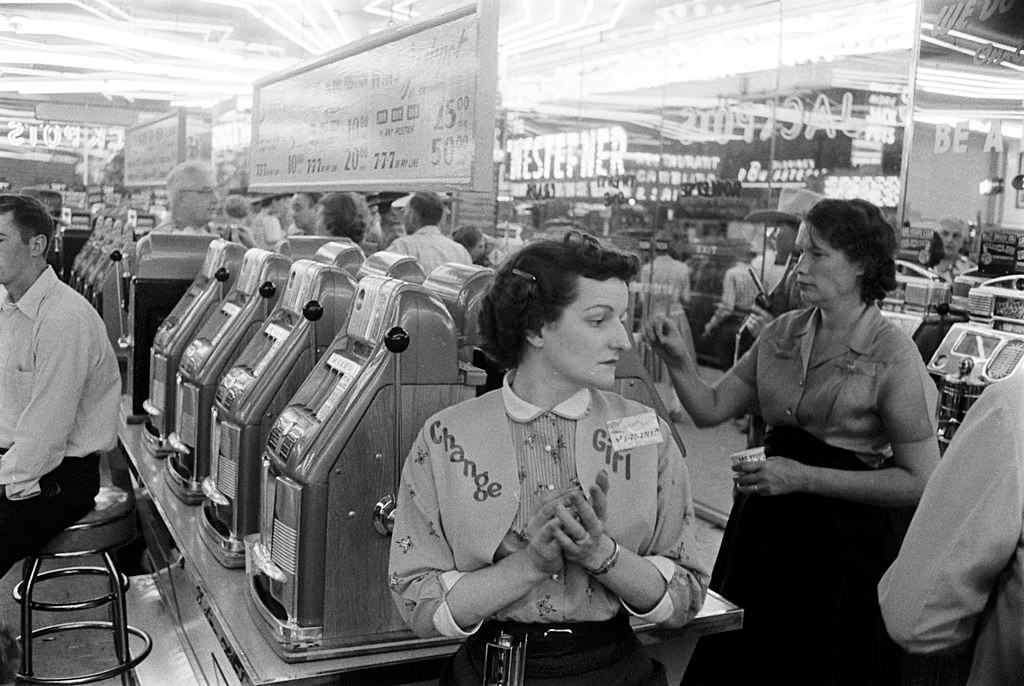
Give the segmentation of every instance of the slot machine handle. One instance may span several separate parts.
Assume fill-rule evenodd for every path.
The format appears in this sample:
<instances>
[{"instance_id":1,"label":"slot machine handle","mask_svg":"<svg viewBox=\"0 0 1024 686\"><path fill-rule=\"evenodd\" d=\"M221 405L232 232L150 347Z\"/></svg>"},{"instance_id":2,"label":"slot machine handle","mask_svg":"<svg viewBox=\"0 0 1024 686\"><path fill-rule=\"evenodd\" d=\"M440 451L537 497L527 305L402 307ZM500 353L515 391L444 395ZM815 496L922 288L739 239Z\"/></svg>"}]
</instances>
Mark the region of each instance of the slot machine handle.
<instances>
[{"instance_id":1,"label":"slot machine handle","mask_svg":"<svg viewBox=\"0 0 1024 686\"><path fill-rule=\"evenodd\" d=\"M122 269L123 253L119 250L113 250L110 255L110 260L115 264L115 279L117 295L117 303L119 330L119 335L117 341L118 347L123 350L129 348L129 340L126 333L127 326L125 322L125 308L123 292L123 274Z\"/></svg>"},{"instance_id":2,"label":"slot machine handle","mask_svg":"<svg viewBox=\"0 0 1024 686\"><path fill-rule=\"evenodd\" d=\"M396 505L399 487L402 456L400 452L401 440L403 433L403 416L401 382L401 354L407 350L411 341L408 333L399 325L388 330L384 337L385 348L394 355L393 402L395 418L393 440L394 450L392 470L393 486L392 492L382 497L374 507L374 524L376 531L385 537L393 532Z\"/></svg>"},{"instance_id":3,"label":"slot machine handle","mask_svg":"<svg viewBox=\"0 0 1024 686\"><path fill-rule=\"evenodd\" d=\"M276 294L277 289L275 284L271 281L265 281L258 287L258 293L262 298L267 299L274 297Z\"/></svg>"},{"instance_id":4,"label":"slot machine handle","mask_svg":"<svg viewBox=\"0 0 1024 686\"><path fill-rule=\"evenodd\" d=\"M214 276L215 280L222 283L226 282L229 279L230 273L228 269L224 267L220 267L215 271Z\"/></svg>"},{"instance_id":5,"label":"slot machine handle","mask_svg":"<svg viewBox=\"0 0 1024 686\"><path fill-rule=\"evenodd\" d=\"M315 322L321 319L324 313L324 310L321 304L315 300L310 300L302 307L302 314L308 321Z\"/></svg>"}]
</instances>

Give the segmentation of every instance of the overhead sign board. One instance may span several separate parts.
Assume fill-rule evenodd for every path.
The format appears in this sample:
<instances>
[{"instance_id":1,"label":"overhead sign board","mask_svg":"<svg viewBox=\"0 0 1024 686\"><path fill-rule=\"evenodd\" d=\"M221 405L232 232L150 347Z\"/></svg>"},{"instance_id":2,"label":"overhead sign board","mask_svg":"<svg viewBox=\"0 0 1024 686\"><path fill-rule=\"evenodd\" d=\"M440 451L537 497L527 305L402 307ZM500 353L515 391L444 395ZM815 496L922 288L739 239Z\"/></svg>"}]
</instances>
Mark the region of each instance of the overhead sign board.
<instances>
[{"instance_id":1,"label":"overhead sign board","mask_svg":"<svg viewBox=\"0 0 1024 686\"><path fill-rule=\"evenodd\" d=\"M497 62L497 26L496 3L485 1L371 37L312 62L257 82L254 89L253 126L250 165L250 189L257 191L332 190L492 190Z\"/></svg>"},{"instance_id":2,"label":"overhead sign board","mask_svg":"<svg viewBox=\"0 0 1024 686\"><path fill-rule=\"evenodd\" d=\"M198 113L189 113L182 109L131 128L125 133L125 145L124 182L126 187L148 187L163 186L168 173L178 164L188 159L197 159L209 162L211 158L210 139L210 123Z\"/></svg>"}]
</instances>

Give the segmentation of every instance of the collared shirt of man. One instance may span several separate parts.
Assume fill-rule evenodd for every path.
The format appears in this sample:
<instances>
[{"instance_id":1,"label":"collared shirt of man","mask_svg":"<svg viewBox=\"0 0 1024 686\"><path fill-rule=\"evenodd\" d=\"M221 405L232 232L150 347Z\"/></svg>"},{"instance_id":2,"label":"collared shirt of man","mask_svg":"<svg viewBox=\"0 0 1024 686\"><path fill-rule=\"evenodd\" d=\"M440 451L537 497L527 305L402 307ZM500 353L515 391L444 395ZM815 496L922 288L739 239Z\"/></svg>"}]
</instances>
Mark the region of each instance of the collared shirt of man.
<instances>
[{"instance_id":1,"label":"collared shirt of man","mask_svg":"<svg viewBox=\"0 0 1024 686\"><path fill-rule=\"evenodd\" d=\"M5 287L0 287L0 449L7 450L0 460L0 484L10 500L27 498L39 493L39 478L57 468L65 456L85 456L115 446L119 407L120 377L116 359L103 322L83 297L58 279L48 266L19 300L14 303Z\"/></svg>"},{"instance_id":2,"label":"collared shirt of man","mask_svg":"<svg viewBox=\"0 0 1024 686\"><path fill-rule=\"evenodd\" d=\"M472 259L467 250L460 244L441 233L439 227L432 225L427 225L419 228L415 233L396 239L386 250L414 257L421 265L425 274L429 275L436 267L452 262L460 264L472 265Z\"/></svg>"},{"instance_id":3,"label":"collared shirt of man","mask_svg":"<svg viewBox=\"0 0 1024 686\"><path fill-rule=\"evenodd\" d=\"M898 556L877 587L881 610L889 635L909 652L927 654L965 653L972 656L968 686L1020 683L1024 670L1024 483L1024 376L1019 372L987 389L971 409L929 481Z\"/></svg>"}]
</instances>

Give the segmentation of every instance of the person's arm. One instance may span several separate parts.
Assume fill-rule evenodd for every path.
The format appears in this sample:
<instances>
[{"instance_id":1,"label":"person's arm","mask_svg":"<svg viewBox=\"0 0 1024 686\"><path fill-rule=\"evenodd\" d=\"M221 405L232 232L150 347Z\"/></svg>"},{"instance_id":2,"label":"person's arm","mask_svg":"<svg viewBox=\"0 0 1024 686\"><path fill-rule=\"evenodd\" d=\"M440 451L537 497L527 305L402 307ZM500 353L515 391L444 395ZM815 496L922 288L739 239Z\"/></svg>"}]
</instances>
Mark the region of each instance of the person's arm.
<instances>
[{"instance_id":1,"label":"person's arm","mask_svg":"<svg viewBox=\"0 0 1024 686\"><path fill-rule=\"evenodd\" d=\"M874 505L891 506L913 505L917 503L938 460L938 446L934 436L918 441L892 444L894 468L865 471L840 470L809 466L785 457L772 457L761 463L742 463L732 467L739 476L735 482L741 493L756 493L762 496L778 495L794 492L804 492Z\"/></svg>"},{"instance_id":2,"label":"person's arm","mask_svg":"<svg viewBox=\"0 0 1024 686\"><path fill-rule=\"evenodd\" d=\"M13 445L0 461L0 483L5 485L9 497L27 497L36 493L37 479L59 466L64 456L64 450L73 429L88 376L100 357L99 345L111 345L107 339L93 340L88 333L93 330L84 323L50 315L43 322L38 333L39 344L33 350L34 370L15 371L14 384L22 388L30 387L28 400L15 428ZM116 434L116 411L110 425L111 440ZM44 300L43 307L54 306ZM110 383L117 384L116 377Z\"/></svg>"},{"instance_id":3,"label":"person's arm","mask_svg":"<svg viewBox=\"0 0 1024 686\"><path fill-rule=\"evenodd\" d=\"M453 553L447 538L459 533L444 530L440 517L440 510L430 457L429 443L421 432L404 464L389 559L389 584L400 613L412 630L422 638L439 635L463 637L473 633L481 621L524 595L537 584L563 566L561 551L552 539L551 530L556 524L545 521L538 524L532 520L530 544L488 567L468 572L457 570Z\"/></svg>"},{"instance_id":4,"label":"person's arm","mask_svg":"<svg viewBox=\"0 0 1024 686\"><path fill-rule=\"evenodd\" d=\"M999 580L1020 545L1024 506L1024 479L1021 472L1024 443L1020 430L1024 397L1019 380L1010 379L988 388L970 411L927 486L899 554L879 584L878 593L883 619L892 638L910 653L933 653L969 646Z\"/></svg>"},{"instance_id":5,"label":"person's arm","mask_svg":"<svg viewBox=\"0 0 1024 686\"><path fill-rule=\"evenodd\" d=\"M674 388L682 404L698 427L712 426L738 415L751 406L755 398L755 388L742 380L731 369L714 385L707 384L699 375L696 362L689 352L693 349L692 338L688 342L689 330L681 331L677 322L665 317L654 317L644 323L644 337L664 361Z\"/></svg>"}]
</instances>

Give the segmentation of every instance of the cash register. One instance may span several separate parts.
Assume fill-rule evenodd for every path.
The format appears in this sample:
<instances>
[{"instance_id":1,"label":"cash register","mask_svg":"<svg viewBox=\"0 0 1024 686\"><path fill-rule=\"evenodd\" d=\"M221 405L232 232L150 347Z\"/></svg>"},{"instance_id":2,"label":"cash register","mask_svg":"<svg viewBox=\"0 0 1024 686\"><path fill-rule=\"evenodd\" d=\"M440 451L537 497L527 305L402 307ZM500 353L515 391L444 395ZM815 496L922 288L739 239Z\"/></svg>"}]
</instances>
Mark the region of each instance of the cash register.
<instances>
[{"instance_id":1,"label":"cash register","mask_svg":"<svg viewBox=\"0 0 1024 686\"><path fill-rule=\"evenodd\" d=\"M401 466L415 435L427 418L441 409L474 396L481 374L466 375L459 363L459 337L454 320L442 301L421 285L370 274L361 279L346 327L273 424L262 463L258 532L245 537L249 604L258 626L282 660L300 661L341 654L385 650L413 637L395 609L385 580L390 536Z\"/></svg>"},{"instance_id":2,"label":"cash register","mask_svg":"<svg viewBox=\"0 0 1024 686\"><path fill-rule=\"evenodd\" d=\"M205 498L200 518L201 538L224 567L238 567L245 564L243 534L254 530L257 520L259 459L272 424L347 320L356 285L352 276L339 267L309 260L299 260L293 264L281 302L220 381L216 392L212 417L211 474L197 473L186 475L190 480L201 482Z\"/></svg>"},{"instance_id":3,"label":"cash register","mask_svg":"<svg viewBox=\"0 0 1024 686\"><path fill-rule=\"evenodd\" d=\"M205 320L232 288L237 278L246 249L239 244L216 238L209 244L202 267L185 293L156 331L150 351L150 390L148 399L142 404L149 418L143 433L148 445L157 455L164 456L171 450L166 439L174 429L175 409L175 377L182 354Z\"/></svg>"},{"instance_id":4,"label":"cash register","mask_svg":"<svg viewBox=\"0 0 1024 686\"><path fill-rule=\"evenodd\" d=\"M222 374L235 360L273 310L285 288L291 262L282 255L258 248L251 248L245 253L238 278L233 289L205 321L182 355L176 378L176 430L167 438L173 453L168 459L176 463L174 473L191 474L208 474L211 459L210 420L215 391ZM203 499L201 485L193 480L174 480L170 482L178 497L188 503L199 503Z\"/></svg>"}]
</instances>

